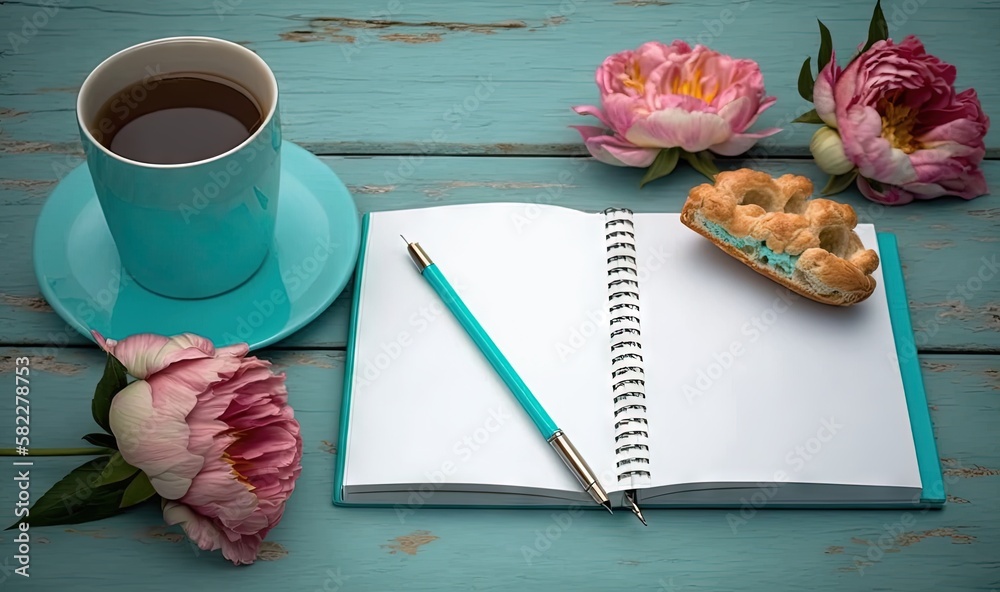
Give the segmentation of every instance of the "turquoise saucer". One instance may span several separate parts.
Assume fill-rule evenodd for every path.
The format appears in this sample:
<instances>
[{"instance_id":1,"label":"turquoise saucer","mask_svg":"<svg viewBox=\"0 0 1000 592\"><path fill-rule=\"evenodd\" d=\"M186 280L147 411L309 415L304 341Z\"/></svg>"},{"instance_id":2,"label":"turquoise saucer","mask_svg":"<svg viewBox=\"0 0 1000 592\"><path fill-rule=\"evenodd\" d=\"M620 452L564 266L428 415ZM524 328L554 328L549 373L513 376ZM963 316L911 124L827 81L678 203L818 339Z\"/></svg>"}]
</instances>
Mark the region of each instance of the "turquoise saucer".
<instances>
[{"instance_id":1,"label":"turquoise saucer","mask_svg":"<svg viewBox=\"0 0 1000 592\"><path fill-rule=\"evenodd\" d=\"M134 281L121 266L120 260L96 196L88 168L84 163L62 179L47 200L37 222L34 243L34 268L44 298L66 322L89 338L92 329L109 338L120 339L139 332L170 335L189 331L209 338L218 346L247 341L252 350L274 343L309 323L328 307L348 283L358 255L360 243L360 217L351 195L333 171L309 152L290 142L282 143L282 170L274 247L259 270L242 285L224 294L204 299L173 299L148 291ZM177 249L177 256L184 257L183 245L164 247Z\"/></svg>"}]
</instances>

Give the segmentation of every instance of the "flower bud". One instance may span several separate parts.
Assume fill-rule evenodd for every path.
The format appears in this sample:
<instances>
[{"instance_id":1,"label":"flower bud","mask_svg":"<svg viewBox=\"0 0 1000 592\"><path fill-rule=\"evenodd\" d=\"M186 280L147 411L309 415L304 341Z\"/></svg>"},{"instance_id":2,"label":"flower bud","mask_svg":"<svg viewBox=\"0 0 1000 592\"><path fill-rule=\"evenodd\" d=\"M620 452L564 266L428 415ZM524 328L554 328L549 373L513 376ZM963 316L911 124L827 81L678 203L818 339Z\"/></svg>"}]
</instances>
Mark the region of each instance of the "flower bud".
<instances>
[{"instance_id":1,"label":"flower bud","mask_svg":"<svg viewBox=\"0 0 1000 592\"><path fill-rule=\"evenodd\" d=\"M838 175L846 173L853 169L855 165L847 159L844 150L843 143L837 131L826 126L822 126L813 136L810 143L810 150L818 167L825 172L832 175Z\"/></svg>"}]
</instances>

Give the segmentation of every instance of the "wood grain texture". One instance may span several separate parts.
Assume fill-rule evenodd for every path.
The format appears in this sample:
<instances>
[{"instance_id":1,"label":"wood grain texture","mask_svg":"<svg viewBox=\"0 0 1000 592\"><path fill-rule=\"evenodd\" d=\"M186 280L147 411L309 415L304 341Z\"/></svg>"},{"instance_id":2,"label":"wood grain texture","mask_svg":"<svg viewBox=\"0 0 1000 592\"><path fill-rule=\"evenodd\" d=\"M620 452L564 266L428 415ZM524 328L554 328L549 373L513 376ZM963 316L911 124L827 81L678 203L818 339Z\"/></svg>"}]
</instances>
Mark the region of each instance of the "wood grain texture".
<instances>
[{"instance_id":1,"label":"wood grain texture","mask_svg":"<svg viewBox=\"0 0 1000 592\"><path fill-rule=\"evenodd\" d=\"M330 502L343 364L343 353L270 350L265 355L287 371L290 399L302 424L304 441L303 472L282 523L272 532L260 561L250 568L234 569L216 553L203 553L182 538L176 528L164 528L156 507L146 507L100 523L32 529L32 577L26 582L0 571L0 585L13 585L12 589L49 590L72 586L88 590L115 584L146 590L208 589L273 590L510 590L630 589L655 591L796 589L827 590L989 590L1000 585L1000 450L992 433L1000 417L1000 378L995 355L922 355L923 371L951 501L943 511L785 511L663 510L646 513L651 525L645 529L629 515L587 511L378 509L334 508ZM61 351L56 362L86 369L71 377L47 370L35 375L32 423L57 422L60 429L38 427L36 446L71 444L74 436L91 429L87 391L97 380L102 354L95 348ZM40 458L32 471L32 496L37 496L83 458ZM12 533L0 532L0 565L12 565ZM0 508L13 508L14 487L0 488ZM10 425L11 409L7 398L0 399L0 423ZM38 357L39 349L23 348L17 353ZM5 482L13 476L7 464L0 471Z\"/></svg>"},{"instance_id":2,"label":"wood grain texture","mask_svg":"<svg viewBox=\"0 0 1000 592\"><path fill-rule=\"evenodd\" d=\"M349 186L361 211L494 201L525 202L524 216L509 222L514 225L530 224L535 204L550 204L597 212L609 206L628 207L636 211L679 211L690 187L705 181L683 163L673 175L638 190L641 170L610 167L588 158L454 157L348 157L324 159ZM862 221L875 223L880 230L897 233L918 347L923 351L1000 351L1000 207L995 196L968 201L950 197L891 209L866 201L854 189L835 197L855 207ZM30 259L33 226L48 189L29 189L32 184L53 180L80 159L36 154L9 156L0 165L20 181L0 190L0 244L7 255L4 279L0 288L0 342L11 344L81 345L87 342L45 305L39 294ZM282 343L284 347L343 348L349 319L349 289L321 317ZM823 184L825 176L809 161L773 159L749 163L775 175L792 173L808 175L817 184ZM989 184L1000 187L1000 162L988 161L984 167ZM730 168L748 163L733 160L722 164Z\"/></svg>"},{"instance_id":3,"label":"wood grain texture","mask_svg":"<svg viewBox=\"0 0 1000 592\"><path fill-rule=\"evenodd\" d=\"M805 155L813 127L788 123L811 107L796 94L796 79L803 60L818 53L817 17L831 29L835 47L844 63L866 37L873 4L871 0L802 3L794 0L562 0L459 3L442 0L371 0L335 3L313 0L285 4L261 0L181 0L172 3L128 8L115 0L94 0L84 3L51 0L57 11L26 0L0 5L3 61L0 77L0 153L69 152L77 150L74 108L75 91L92 68L117 50L148 39L182 34L220 36L243 44L260 54L275 69L282 92L282 114L287 138L322 154L577 154L583 150L577 133L566 126L588 122L570 111L571 106L597 101L593 72L606 56L649 40L702 42L719 51L759 61L769 92L779 99L756 125L788 128L771 143L775 155ZM1000 116L1000 86L990 56L997 54L1000 5L995 1L886 0L883 5L893 38L917 33L931 52L958 66L958 88L976 87L987 115ZM996 131L986 138L992 155L1000 154Z\"/></svg>"}]
</instances>

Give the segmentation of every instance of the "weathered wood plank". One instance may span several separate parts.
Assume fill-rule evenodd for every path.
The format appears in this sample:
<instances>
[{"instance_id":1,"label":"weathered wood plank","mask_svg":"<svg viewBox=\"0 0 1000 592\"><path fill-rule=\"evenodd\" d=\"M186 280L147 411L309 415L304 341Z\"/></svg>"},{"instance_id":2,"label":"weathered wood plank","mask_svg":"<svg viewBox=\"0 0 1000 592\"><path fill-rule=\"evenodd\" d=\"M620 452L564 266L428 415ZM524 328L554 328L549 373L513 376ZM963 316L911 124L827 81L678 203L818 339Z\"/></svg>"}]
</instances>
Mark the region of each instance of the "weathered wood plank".
<instances>
[{"instance_id":1,"label":"weathered wood plank","mask_svg":"<svg viewBox=\"0 0 1000 592\"><path fill-rule=\"evenodd\" d=\"M639 170L608 167L587 158L480 158L411 156L407 157L353 157L324 159L350 187L361 211L492 201L525 202L524 220L512 220L511 224L530 222L532 204L553 204L596 212L610 206L629 207L637 211L679 211L689 188L705 180L683 165L670 177L638 190ZM950 198L891 209L866 201L853 189L836 197L856 207L862 221L874 221L880 229L897 233L918 344L922 351L1000 351L1000 274L997 269L1000 252L1000 208L992 195L969 201ZM0 294L0 343L78 345L87 342L53 313L40 297L31 264L30 247L35 221L45 196L60 173L79 162L79 158L38 154L6 157L0 167L10 177L0 189L0 242L6 255L4 282ZM281 344L286 347L344 347L350 306L346 294L317 320ZM774 174L801 173L822 184L824 175L809 161L773 159L753 164ZM989 161L985 168L990 185L1000 187L1000 162Z\"/></svg>"},{"instance_id":2,"label":"weathered wood plank","mask_svg":"<svg viewBox=\"0 0 1000 592\"><path fill-rule=\"evenodd\" d=\"M805 154L813 127L787 123L809 107L796 93L797 74L805 56L815 56L819 44L816 17L830 26L836 48L845 61L865 39L873 4L870 0L813 3L808 7L794 0L711 0L706 2L627 0L549 0L537 3L520 2L458 3L443 1L373 0L334 4L313 0L288 5L260 0L183 1L140 9L126 9L113 0L97 0L84 4L51 1L59 10L41 8L38 2L5 2L0 9L4 23L0 51L4 52L0 106L5 130L0 139L0 153L65 152L77 149L73 107L76 87L100 60L123 47L152 38L182 34L222 36L244 44L262 55L275 69L283 92L282 113L288 138L321 153L543 154L581 153L582 147L576 132L566 126L586 121L569 110L570 106L595 102L594 70L607 55L653 39L699 41L734 56L757 59L777 104L760 118L759 126L781 125L789 130L775 138L775 155ZM1000 90L990 58L998 49L996 30L1000 6L994 1L958 0L951 2L889 0L883 4L892 37L919 34L931 52L958 66L958 87L976 86L987 114L1000 116ZM996 131L987 138L993 156L1000 154Z\"/></svg>"},{"instance_id":3,"label":"weathered wood plank","mask_svg":"<svg viewBox=\"0 0 1000 592\"><path fill-rule=\"evenodd\" d=\"M157 509L150 507L96 524L32 529L32 578L24 582L0 569L0 583L32 590L50 590L72 585L86 589L128 582L149 590L177 590L198 581L198 589L410 590L615 589L674 591L693 589L757 590L764 589L867 590L989 590L1000 585L1000 497L1000 450L991 434L1000 416L998 357L977 355L922 355L924 375L952 502L942 511L757 511L650 511L648 529L628 515L521 510L344 509L331 506L333 446L339 414L343 353L270 350L264 354L288 370L290 397L304 431L304 470L283 522L271 534L262 561L244 570L227 565L218 554L199 552L174 529L164 529ZM102 355L95 348L61 352L56 360L85 369L71 377L46 370L37 377L33 413L38 423L38 445L59 445L90 429L89 399L78 391L95 383ZM32 471L32 496L37 496L82 458L40 458ZM14 566L12 532L0 532L0 565ZM0 508L13 508L15 487L0 488ZM11 409L7 397L0 404L0 423L10 425ZM14 473L8 464L0 472L7 481ZM40 350L29 347L18 352L36 357Z\"/></svg>"}]
</instances>

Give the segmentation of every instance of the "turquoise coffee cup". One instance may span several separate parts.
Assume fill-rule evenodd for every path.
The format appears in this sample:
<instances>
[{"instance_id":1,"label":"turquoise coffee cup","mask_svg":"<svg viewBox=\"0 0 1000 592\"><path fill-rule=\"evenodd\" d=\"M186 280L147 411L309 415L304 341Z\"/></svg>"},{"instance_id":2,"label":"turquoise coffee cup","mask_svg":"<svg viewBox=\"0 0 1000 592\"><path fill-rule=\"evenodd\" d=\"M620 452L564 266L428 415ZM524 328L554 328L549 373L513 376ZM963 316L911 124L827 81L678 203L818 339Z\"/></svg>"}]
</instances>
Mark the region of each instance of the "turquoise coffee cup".
<instances>
[{"instance_id":1,"label":"turquoise coffee cup","mask_svg":"<svg viewBox=\"0 0 1000 592\"><path fill-rule=\"evenodd\" d=\"M125 270L142 287L171 298L205 298L231 290L249 279L262 264L273 244L280 176L280 131L277 82L272 71L257 54L235 43L207 37L175 37L150 41L121 50L98 65L82 84L77 101L77 122L98 199ZM125 118L163 78L189 75L234 83L252 95L264 119L255 132L237 147L209 158L180 164L153 164L127 159L111 151L97 139L110 128L108 122L95 121L107 101L112 100L109 118ZM130 94L114 96L132 86Z\"/></svg>"}]
</instances>

